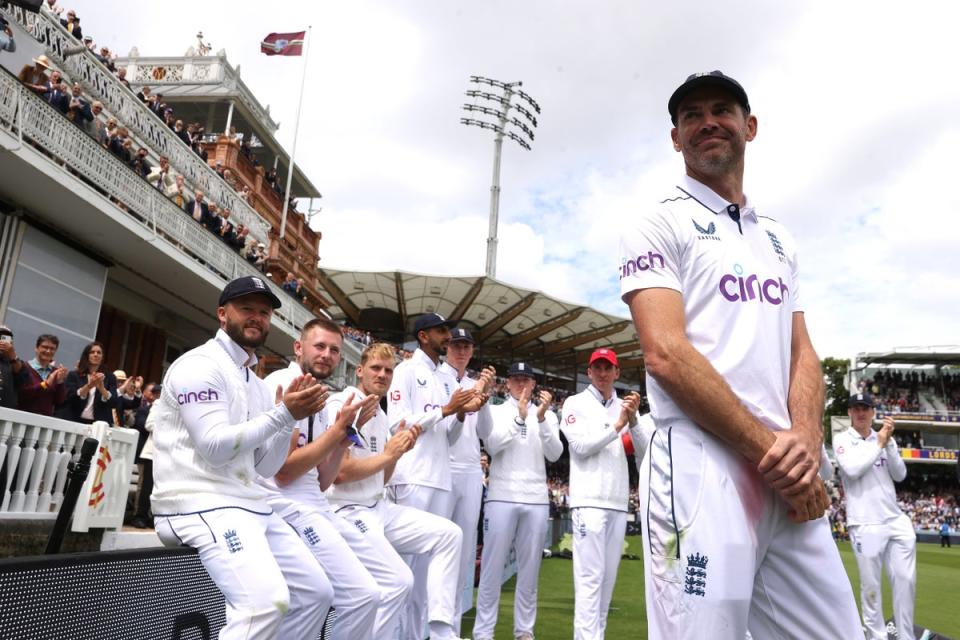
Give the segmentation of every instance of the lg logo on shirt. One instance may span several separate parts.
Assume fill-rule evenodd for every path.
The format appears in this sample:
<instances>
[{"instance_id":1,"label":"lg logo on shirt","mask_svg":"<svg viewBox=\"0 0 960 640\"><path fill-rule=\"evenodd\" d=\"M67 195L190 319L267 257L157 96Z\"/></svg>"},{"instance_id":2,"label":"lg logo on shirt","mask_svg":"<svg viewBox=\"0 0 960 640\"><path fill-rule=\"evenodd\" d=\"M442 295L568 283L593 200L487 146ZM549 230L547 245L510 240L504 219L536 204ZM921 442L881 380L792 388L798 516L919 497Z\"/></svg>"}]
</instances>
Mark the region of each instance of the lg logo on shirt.
<instances>
[{"instance_id":1,"label":"lg logo on shirt","mask_svg":"<svg viewBox=\"0 0 960 640\"><path fill-rule=\"evenodd\" d=\"M181 393L177 395L177 400L178 404L183 405L195 402L202 402L219 401L219 395L217 391L208 388L206 391L192 392L188 392L186 388L184 388Z\"/></svg>"},{"instance_id":2,"label":"lg logo on shirt","mask_svg":"<svg viewBox=\"0 0 960 640\"><path fill-rule=\"evenodd\" d=\"M759 299L761 303L765 301L774 305L780 305L789 296L789 289L783 282L781 278L760 280L760 276L753 274L743 277L744 269L738 264L734 264L734 274L726 274L720 278L719 291L724 298L731 302L747 302Z\"/></svg>"},{"instance_id":3,"label":"lg logo on shirt","mask_svg":"<svg viewBox=\"0 0 960 640\"><path fill-rule=\"evenodd\" d=\"M389 398L391 402L399 402L401 398L401 393L399 390L395 390L391 392L390 391Z\"/></svg>"},{"instance_id":4,"label":"lg logo on shirt","mask_svg":"<svg viewBox=\"0 0 960 640\"><path fill-rule=\"evenodd\" d=\"M566 424L572 424L576 422L576 420L575 415L571 414L570 415L569 414L565 420Z\"/></svg>"}]
</instances>

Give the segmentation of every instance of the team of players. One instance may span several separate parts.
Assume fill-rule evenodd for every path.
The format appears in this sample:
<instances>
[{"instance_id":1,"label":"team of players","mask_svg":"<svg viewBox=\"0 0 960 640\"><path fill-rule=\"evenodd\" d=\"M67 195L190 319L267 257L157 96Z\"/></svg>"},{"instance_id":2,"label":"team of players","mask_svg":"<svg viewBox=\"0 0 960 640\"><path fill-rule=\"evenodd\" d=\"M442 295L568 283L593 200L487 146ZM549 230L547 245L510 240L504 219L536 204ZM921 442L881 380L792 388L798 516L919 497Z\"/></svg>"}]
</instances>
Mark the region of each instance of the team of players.
<instances>
[{"instance_id":1,"label":"team of players","mask_svg":"<svg viewBox=\"0 0 960 640\"><path fill-rule=\"evenodd\" d=\"M493 637L504 557L516 538L518 567L514 637L533 638L538 570L546 520L545 462L561 455L560 429L569 441L575 584L574 638L603 638L624 535L628 492L624 443L627 432L639 455L649 633L651 638L844 637L862 636L853 595L823 516L828 503L820 476L822 379L803 319L794 242L782 225L757 213L742 191L744 149L758 129L743 87L719 71L691 76L669 99L674 147L683 154L687 173L656 208L637 218L622 240L621 292L632 313L648 367L647 389L656 426L638 417L639 394L616 398L617 354L601 348L590 357L588 389L567 399L559 422L546 408L550 397L533 398L532 372L520 362L508 372L509 401L496 407L487 405L490 368L475 382L463 375L474 345L468 331L451 332L443 318L426 313L414 327L420 348L394 370L393 350L378 344L365 350L357 372L358 385L329 398L322 383L340 361L341 329L325 320L312 321L295 344L296 362L262 382L249 372L279 300L255 277L229 283L217 308L222 331L170 367L159 406L151 414L156 442L154 506L158 532L166 543L192 545L227 600L227 624L221 637L315 637L331 605L336 609L332 638L456 639L466 601L481 486L479 437L492 455L475 638ZM912 531L902 525L890 482L903 476L889 423L877 435L851 400L854 431L839 438L835 450L848 492L851 532L864 585L864 619L872 638L883 632L877 593L882 559L893 577L900 637L911 637L914 576Z\"/></svg>"}]
</instances>

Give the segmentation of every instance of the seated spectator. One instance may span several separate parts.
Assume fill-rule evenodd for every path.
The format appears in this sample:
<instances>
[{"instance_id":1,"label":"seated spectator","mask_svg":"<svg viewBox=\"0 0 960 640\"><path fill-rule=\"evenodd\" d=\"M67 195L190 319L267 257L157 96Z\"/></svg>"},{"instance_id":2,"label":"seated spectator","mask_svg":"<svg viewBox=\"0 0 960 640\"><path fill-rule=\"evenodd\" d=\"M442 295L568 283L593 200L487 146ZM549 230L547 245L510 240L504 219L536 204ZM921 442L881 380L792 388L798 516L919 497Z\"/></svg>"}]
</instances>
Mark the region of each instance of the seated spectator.
<instances>
[{"instance_id":1,"label":"seated spectator","mask_svg":"<svg viewBox=\"0 0 960 640\"><path fill-rule=\"evenodd\" d=\"M73 9L67 10L67 17L60 20L61 25L65 27L67 31L77 39L82 41L82 31L79 19Z\"/></svg>"},{"instance_id":2,"label":"seated spectator","mask_svg":"<svg viewBox=\"0 0 960 640\"><path fill-rule=\"evenodd\" d=\"M92 342L83 349L76 369L69 371L66 380L67 397L65 403L57 412L57 416L74 421L89 424L95 421L104 421L110 424L114 423L113 413L117 406L117 385L115 376L112 372L100 370L104 359L104 352L102 344L98 342Z\"/></svg>"},{"instance_id":3,"label":"seated spectator","mask_svg":"<svg viewBox=\"0 0 960 640\"><path fill-rule=\"evenodd\" d=\"M17 386L17 381L22 372L23 364L18 358L15 350L12 331L7 327L0 324L0 406L13 409L18 407Z\"/></svg>"},{"instance_id":4,"label":"seated spectator","mask_svg":"<svg viewBox=\"0 0 960 640\"><path fill-rule=\"evenodd\" d=\"M159 166L152 169L146 178L149 183L162 192L166 193L170 190L175 187L175 177L170 167L168 158L162 155L159 159Z\"/></svg>"},{"instance_id":5,"label":"seated spectator","mask_svg":"<svg viewBox=\"0 0 960 640\"><path fill-rule=\"evenodd\" d=\"M172 200L177 207L186 212L187 211L190 200L189 194L185 187L185 181L183 176L178 174L174 179L174 186L166 192L167 197Z\"/></svg>"},{"instance_id":6,"label":"seated spectator","mask_svg":"<svg viewBox=\"0 0 960 640\"><path fill-rule=\"evenodd\" d=\"M145 179L150 174L152 167L147 158L147 149L142 147L136 151L136 153L130 163L131 168L141 177ZM128 139L131 144L132 147L132 141Z\"/></svg>"},{"instance_id":7,"label":"seated spectator","mask_svg":"<svg viewBox=\"0 0 960 640\"><path fill-rule=\"evenodd\" d=\"M43 334L36 339L35 357L23 366L18 385L18 410L49 416L53 416L56 407L63 404L66 399L66 388L65 383L68 372L65 367L56 363L54 359L59 346L59 338L51 334Z\"/></svg>"},{"instance_id":8,"label":"seated spectator","mask_svg":"<svg viewBox=\"0 0 960 640\"><path fill-rule=\"evenodd\" d=\"M117 77L118 81L129 89L130 85L129 81L126 79L127 71L125 67L121 67L117 69Z\"/></svg>"},{"instance_id":9,"label":"seated spectator","mask_svg":"<svg viewBox=\"0 0 960 640\"><path fill-rule=\"evenodd\" d=\"M50 60L44 55L40 55L33 59L33 65L25 65L18 75L18 79L39 95L45 94L48 88L47 84L48 80L47 74L50 67Z\"/></svg>"},{"instance_id":10,"label":"seated spectator","mask_svg":"<svg viewBox=\"0 0 960 640\"><path fill-rule=\"evenodd\" d=\"M71 90L71 94L68 103L68 109L66 115L68 119L86 130L88 125L94 118L90 105L82 96L82 89L79 83L74 83Z\"/></svg>"}]
</instances>

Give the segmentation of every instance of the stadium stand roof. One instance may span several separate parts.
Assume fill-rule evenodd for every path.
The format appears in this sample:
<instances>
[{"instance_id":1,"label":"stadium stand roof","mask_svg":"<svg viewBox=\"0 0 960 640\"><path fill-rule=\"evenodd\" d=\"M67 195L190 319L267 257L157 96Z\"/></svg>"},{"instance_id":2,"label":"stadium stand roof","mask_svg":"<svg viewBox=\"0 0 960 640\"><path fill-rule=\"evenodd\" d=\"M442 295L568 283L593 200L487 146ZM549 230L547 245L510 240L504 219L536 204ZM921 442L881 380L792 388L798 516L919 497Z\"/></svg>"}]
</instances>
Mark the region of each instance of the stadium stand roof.
<instances>
[{"instance_id":1,"label":"stadium stand roof","mask_svg":"<svg viewBox=\"0 0 960 640\"><path fill-rule=\"evenodd\" d=\"M399 343L412 340L412 326L419 315L433 311L470 330L478 344L478 358L484 364L492 362L501 373L510 362L523 360L550 376L572 380L576 374L585 374L591 350L601 347L613 348L617 353L621 364L621 382L629 385L642 384L644 368L640 346L630 319L601 312L590 307L563 301L541 293L482 276L444 276L393 271L385 272L360 272L323 268L318 270L320 283L334 303L327 310L333 318Z\"/></svg>"},{"instance_id":2,"label":"stadium stand roof","mask_svg":"<svg viewBox=\"0 0 960 640\"><path fill-rule=\"evenodd\" d=\"M876 364L881 365L932 365L936 366L953 365L960 365L960 346L951 345L948 346L914 347L896 348L889 351L860 353L857 357L857 362L866 365Z\"/></svg>"}]
</instances>

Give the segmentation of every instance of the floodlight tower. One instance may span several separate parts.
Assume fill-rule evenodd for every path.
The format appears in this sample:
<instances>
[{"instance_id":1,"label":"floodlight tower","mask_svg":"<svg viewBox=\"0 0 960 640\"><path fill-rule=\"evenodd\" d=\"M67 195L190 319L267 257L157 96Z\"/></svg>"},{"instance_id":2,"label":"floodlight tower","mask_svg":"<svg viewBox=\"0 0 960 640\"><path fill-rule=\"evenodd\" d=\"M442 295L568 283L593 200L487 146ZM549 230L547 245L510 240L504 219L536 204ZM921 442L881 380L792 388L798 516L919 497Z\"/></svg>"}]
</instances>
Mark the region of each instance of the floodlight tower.
<instances>
[{"instance_id":1,"label":"floodlight tower","mask_svg":"<svg viewBox=\"0 0 960 640\"><path fill-rule=\"evenodd\" d=\"M494 278L496 273L497 236L500 188L500 174L502 147L504 137L514 141L527 150L531 149L530 143L535 139L533 129L537 127L537 119L534 113L539 114L541 109L534 99L518 88L523 85L521 81L507 83L479 76L470 76L470 82L482 88L466 90L466 96L476 99L474 104L464 103L462 107L467 112L483 114L497 119L495 123L468 117L462 117L460 123L494 131L494 159L489 218L489 233L487 241L486 270L487 277ZM526 108L520 103L514 104L510 103L515 95L531 108ZM517 129L529 138L529 142L522 136L507 128L511 126ZM499 109L476 103L482 100L495 104ZM501 91L489 92L482 90L484 84ZM511 109L523 116L526 122L510 114Z\"/></svg>"}]
</instances>

